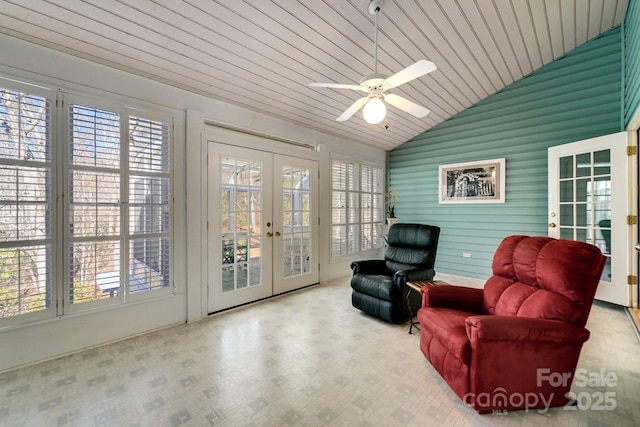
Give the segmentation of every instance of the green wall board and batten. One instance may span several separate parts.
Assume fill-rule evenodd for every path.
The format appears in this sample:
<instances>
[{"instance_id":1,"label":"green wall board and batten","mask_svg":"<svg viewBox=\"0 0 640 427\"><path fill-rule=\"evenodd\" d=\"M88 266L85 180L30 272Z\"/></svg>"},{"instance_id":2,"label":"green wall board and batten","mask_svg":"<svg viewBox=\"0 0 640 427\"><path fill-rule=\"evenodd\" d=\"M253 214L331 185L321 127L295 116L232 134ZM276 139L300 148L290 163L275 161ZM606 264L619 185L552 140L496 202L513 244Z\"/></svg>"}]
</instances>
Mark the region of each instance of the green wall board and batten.
<instances>
[{"instance_id":1,"label":"green wall board and batten","mask_svg":"<svg viewBox=\"0 0 640 427\"><path fill-rule=\"evenodd\" d=\"M624 122L625 126L628 125L634 114L640 106L640 0L631 0L629 3L624 24L624 42L625 80L625 101Z\"/></svg>"},{"instance_id":2,"label":"green wall board and batten","mask_svg":"<svg viewBox=\"0 0 640 427\"><path fill-rule=\"evenodd\" d=\"M621 29L618 27L584 44L542 68L389 152L389 183L398 189L400 198L396 205L396 215L404 222L414 222L438 225L441 229L436 266L438 272L476 278L487 278L491 273L491 261L496 247L504 237L512 234L547 235L547 147L621 131L622 101L622 52ZM438 204L438 165L506 157L506 204ZM462 258L462 252L471 252L471 258Z\"/></svg>"}]
</instances>

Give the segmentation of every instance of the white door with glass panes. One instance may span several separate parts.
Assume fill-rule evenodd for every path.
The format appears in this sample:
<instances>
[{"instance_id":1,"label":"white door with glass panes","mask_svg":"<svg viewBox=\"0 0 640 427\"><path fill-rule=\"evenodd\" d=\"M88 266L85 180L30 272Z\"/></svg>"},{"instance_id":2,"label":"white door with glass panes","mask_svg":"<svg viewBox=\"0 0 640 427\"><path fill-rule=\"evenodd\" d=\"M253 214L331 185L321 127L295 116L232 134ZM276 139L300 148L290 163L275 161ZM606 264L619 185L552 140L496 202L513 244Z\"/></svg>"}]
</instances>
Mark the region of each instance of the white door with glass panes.
<instances>
[{"instance_id":1,"label":"white door with glass panes","mask_svg":"<svg viewBox=\"0 0 640 427\"><path fill-rule=\"evenodd\" d=\"M548 148L549 180L549 236L559 238L581 241L598 246L607 259L596 294L596 299L625 306L629 304L627 277L631 252L631 244L629 228L626 223L629 201L627 190L628 170L626 150L628 136L626 131L614 134Z\"/></svg>"},{"instance_id":2,"label":"white door with glass panes","mask_svg":"<svg viewBox=\"0 0 640 427\"><path fill-rule=\"evenodd\" d=\"M213 312L240 305L313 284L319 282L319 269L317 249L317 175L317 163L313 161L217 143L208 142L208 311Z\"/></svg>"},{"instance_id":3,"label":"white door with glass panes","mask_svg":"<svg viewBox=\"0 0 640 427\"><path fill-rule=\"evenodd\" d=\"M273 188L273 249L274 253L273 274L273 281L274 295L286 292L319 282L319 260L317 256L318 205L317 200L318 173L317 162L288 156L274 155L273 164L274 175Z\"/></svg>"}]
</instances>

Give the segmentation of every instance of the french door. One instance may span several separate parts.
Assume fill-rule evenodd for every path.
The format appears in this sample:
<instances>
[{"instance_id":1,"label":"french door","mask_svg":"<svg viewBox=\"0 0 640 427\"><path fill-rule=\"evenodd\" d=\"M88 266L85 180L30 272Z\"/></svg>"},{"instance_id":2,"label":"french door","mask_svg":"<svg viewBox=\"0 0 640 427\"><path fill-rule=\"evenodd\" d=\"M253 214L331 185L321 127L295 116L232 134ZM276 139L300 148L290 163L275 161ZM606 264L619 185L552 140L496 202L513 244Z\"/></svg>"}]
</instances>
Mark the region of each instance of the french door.
<instances>
[{"instance_id":1,"label":"french door","mask_svg":"<svg viewBox=\"0 0 640 427\"><path fill-rule=\"evenodd\" d=\"M607 259L596 295L597 299L625 306L629 304L627 277L631 256L631 234L626 220L629 209L629 199L627 190L628 174L628 163L626 151L628 137L626 131L614 134L548 148L549 208L549 235L553 237L582 241L598 246Z\"/></svg>"},{"instance_id":2,"label":"french door","mask_svg":"<svg viewBox=\"0 0 640 427\"><path fill-rule=\"evenodd\" d=\"M212 142L208 142L208 312L214 312L296 289L319 282L318 239L317 162L309 160Z\"/></svg>"}]
</instances>

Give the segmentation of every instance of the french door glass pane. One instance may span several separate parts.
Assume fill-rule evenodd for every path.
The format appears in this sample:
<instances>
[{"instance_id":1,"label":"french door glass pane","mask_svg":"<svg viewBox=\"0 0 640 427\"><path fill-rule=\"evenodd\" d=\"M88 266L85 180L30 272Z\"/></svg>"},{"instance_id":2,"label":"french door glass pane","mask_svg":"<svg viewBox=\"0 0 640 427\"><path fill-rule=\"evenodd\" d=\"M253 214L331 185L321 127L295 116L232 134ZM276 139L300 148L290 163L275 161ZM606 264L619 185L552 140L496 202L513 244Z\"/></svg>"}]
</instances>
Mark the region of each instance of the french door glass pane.
<instances>
[{"instance_id":1,"label":"french door glass pane","mask_svg":"<svg viewBox=\"0 0 640 427\"><path fill-rule=\"evenodd\" d=\"M566 180L564 181L560 181L559 185L560 185L559 199L561 203L568 202L573 202L574 198L573 192L574 184L573 180Z\"/></svg>"},{"instance_id":2,"label":"french door glass pane","mask_svg":"<svg viewBox=\"0 0 640 427\"><path fill-rule=\"evenodd\" d=\"M565 179L574 177L573 172L573 156L567 156L559 159L560 165L560 179Z\"/></svg>"},{"instance_id":3,"label":"french door glass pane","mask_svg":"<svg viewBox=\"0 0 640 427\"><path fill-rule=\"evenodd\" d=\"M610 150L603 150L601 151L594 152L594 175L598 176L599 175L610 175L611 171L610 162L611 162L610 155Z\"/></svg>"},{"instance_id":4,"label":"french door glass pane","mask_svg":"<svg viewBox=\"0 0 640 427\"><path fill-rule=\"evenodd\" d=\"M574 204L561 204L560 207L560 215L559 219L560 225L569 226L574 226Z\"/></svg>"},{"instance_id":5,"label":"french door glass pane","mask_svg":"<svg viewBox=\"0 0 640 427\"><path fill-rule=\"evenodd\" d=\"M220 196L221 200L221 286L222 292L230 292L236 290L258 285L262 283L261 256L263 244L261 231L263 214L262 213L262 163L236 158L226 157L222 159Z\"/></svg>"},{"instance_id":6,"label":"french door glass pane","mask_svg":"<svg viewBox=\"0 0 640 427\"><path fill-rule=\"evenodd\" d=\"M592 171L591 168L592 168L591 153L584 153L576 155L575 166L576 166L575 173L575 177L584 177L591 176Z\"/></svg>"},{"instance_id":7,"label":"french door glass pane","mask_svg":"<svg viewBox=\"0 0 640 427\"><path fill-rule=\"evenodd\" d=\"M611 271L611 164L611 154L609 149L592 152L582 153L572 156L560 157L560 180L559 184L560 210L559 221L560 231L560 238L582 241L598 246L608 259L601 279L609 282Z\"/></svg>"},{"instance_id":8,"label":"french door glass pane","mask_svg":"<svg viewBox=\"0 0 640 427\"><path fill-rule=\"evenodd\" d=\"M309 221L311 208L310 201L310 171L306 169L283 167L281 171L282 175L283 209L283 229L282 233L283 251L283 278L304 274L310 272L311 250L311 229Z\"/></svg>"}]
</instances>

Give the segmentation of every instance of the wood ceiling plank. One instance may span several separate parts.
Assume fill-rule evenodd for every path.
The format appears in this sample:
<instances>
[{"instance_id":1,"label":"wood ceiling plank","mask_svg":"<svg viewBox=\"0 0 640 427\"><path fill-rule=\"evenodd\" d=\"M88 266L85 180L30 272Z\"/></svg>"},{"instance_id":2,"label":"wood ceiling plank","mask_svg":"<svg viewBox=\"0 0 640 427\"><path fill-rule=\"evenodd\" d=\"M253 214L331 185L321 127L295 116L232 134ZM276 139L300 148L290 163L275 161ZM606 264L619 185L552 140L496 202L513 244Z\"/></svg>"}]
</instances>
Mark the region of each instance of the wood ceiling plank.
<instances>
[{"instance_id":1,"label":"wood ceiling plank","mask_svg":"<svg viewBox=\"0 0 640 427\"><path fill-rule=\"evenodd\" d=\"M575 45L573 46L578 46L584 43L588 40L589 14L589 0L574 0L575 8L574 6L575 18Z\"/></svg>"},{"instance_id":2,"label":"wood ceiling plank","mask_svg":"<svg viewBox=\"0 0 640 427\"><path fill-rule=\"evenodd\" d=\"M435 63L438 69L410 85L422 92L425 86L434 93L435 99L428 95L429 99L447 111L453 111L453 115L472 103L470 97L471 89L466 81L455 79L460 74L438 50L435 43L430 40L426 26L419 27L412 25L406 25L407 20L412 19L402 7L409 6L411 3L404 2L385 9L385 16L391 24L384 26L384 36L389 39L386 43L398 45L398 49L404 50L411 61L424 58ZM463 85L454 85L454 81L463 82Z\"/></svg>"},{"instance_id":3,"label":"wood ceiling plank","mask_svg":"<svg viewBox=\"0 0 640 427\"><path fill-rule=\"evenodd\" d=\"M528 52L519 22L515 14L512 0L494 0L494 4L501 21L506 36L522 74L520 75L526 75L532 72L534 68Z\"/></svg>"},{"instance_id":4,"label":"wood ceiling plank","mask_svg":"<svg viewBox=\"0 0 640 427\"><path fill-rule=\"evenodd\" d=\"M563 55L567 52L564 45L564 41L562 29L563 25L562 23L561 0L544 0L548 29L550 37L552 50L554 59Z\"/></svg>"},{"instance_id":5,"label":"wood ceiling plank","mask_svg":"<svg viewBox=\"0 0 640 427\"><path fill-rule=\"evenodd\" d=\"M426 15L439 34L444 35L442 38L446 44L450 49L450 53L457 56L470 77L477 82L481 90L480 95L483 98L495 92L497 89L484 72L479 64L470 52L448 16L447 17L440 5L434 2L422 2L420 5ZM428 36L432 36L431 32Z\"/></svg>"},{"instance_id":6,"label":"wood ceiling plank","mask_svg":"<svg viewBox=\"0 0 640 427\"><path fill-rule=\"evenodd\" d=\"M524 74L523 73L510 40L508 36L504 25L493 1L488 1L476 1L479 12L493 39L500 52L500 56L504 61L514 79L515 80Z\"/></svg>"},{"instance_id":7,"label":"wood ceiling plank","mask_svg":"<svg viewBox=\"0 0 640 427\"><path fill-rule=\"evenodd\" d=\"M597 35L601 33L603 14L604 0L590 0L589 9L588 32L588 40L594 39Z\"/></svg>"},{"instance_id":8,"label":"wood ceiling plank","mask_svg":"<svg viewBox=\"0 0 640 427\"><path fill-rule=\"evenodd\" d=\"M606 31L614 26L616 11L616 6L612 7L609 2L605 2L604 5L602 15L600 31L601 33ZM613 0L617 3L622 0Z\"/></svg>"},{"instance_id":9,"label":"wood ceiling plank","mask_svg":"<svg viewBox=\"0 0 640 427\"><path fill-rule=\"evenodd\" d=\"M275 6L270 2L256 2L251 5L235 0L221 0L219 3L224 5L249 23L254 24L249 29L256 32L251 35L258 39L267 31L282 40L289 41L289 50L283 53L293 56L301 53L325 55L332 60L330 66L335 69L341 69L346 68L348 79L352 81L361 77L371 67L370 53L349 41L338 43L326 37L315 29L286 13L282 8ZM295 41L297 49L292 48Z\"/></svg>"},{"instance_id":10,"label":"wood ceiling plank","mask_svg":"<svg viewBox=\"0 0 640 427\"><path fill-rule=\"evenodd\" d=\"M28 21L17 21L15 27L19 31L22 26L30 26L34 36L44 40L50 40L50 43L63 47L74 53L83 53L93 58L101 58L101 64L106 62L117 64L129 70L141 71L140 65L145 63L152 64L159 70L164 70L172 72L188 72L186 67L177 70L177 64L163 58L159 55L151 55L145 50L133 48L127 44L137 39L131 36L124 36L116 40L79 27L77 23L71 24L53 17L58 15L66 19L70 19L70 14L58 8L53 8L50 15L42 13L30 13ZM7 2L3 7L3 11L7 15L11 14L12 9L22 7ZM117 59L121 57L121 62Z\"/></svg>"},{"instance_id":11,"label":"wood ceiling plank","mask_svg":"<svg viewBox=\"0 0 640 427\"><path fill-rule=\"evenodd\" d=\"M485 51L489 59L500 76L504 86L514 81L517 76L512 74L496 42L486 21L480 11L475 1L466 1L456 0L457 5L461 8L466 19L470 25L473 32L479 43Z\"/></svg>"},{"instance_id":12,"label":"wood ceiling plank","mask_svg":"<svg viewBox=\"0 0 640 427\"><path fill-rule=\"evenodd\" d=\"M232 46L234 51L237 44L251 52L252 56L269 58L279 64L287 64L302 76L306 77L310 81L316 81L321 78L342 81L347 81L349 77L343 72L349 68L344 65L334 70L335 60L328 54L319 50L299 49L294 55L290 55L293 47L290 41L286 41L251 23L245 21L237 27L233 26L228 22L234 22L242 19L234 13L235 19L227 21L221 20L215 4L210 2L203 3L194 0L194 7L190 3L177 5L175 1L166 1L160 0L161 4L172 10L180 10L185 17L198 25L210 30L209 42L215 46ZM317 71L319 69L331 70L332 74L322 74ZM224 17L230 16L227 12ZM191 31L188 27L185 31Z\"/></svg>"},{"instance_id":13,"label":"wood ceiling plank","mask_svg":"<svg viewBox=\"0 0 640 427\"><path fill-rule=\"evenodd\" d=\"M407 36L415 40L425 40L425 45L422 49L430 60L436 63L440 72L450 83L442 85L452 94L461 93L458 98L465 107L473 104L487 95L479 82L462 61L457 52L453 51L444 36L436 27L433 20L427 15L416 1L403 1L394 3L404 14L408 22L404 30Z\"/></svg>"},{"instance_id":14,"label":"wood ceiling plank","mask_svg":"<svg viewBox=\"0 0 640 427\"><path fill-rule=\"evenodd\" d=\"M552 61L554 57L550 35L549 26L545 5L543 1L537 0L528 0L528 4L533 21L543 62L544 65Z\"/></svg>"},{"instance_id":15,"label":"wood ceiling plank","mask_svg":"<svg viewBox=\"0 0 640 427\"><path fill-rule=\"evenodd\" d=\"M484 34L489 33L487 26L478 10L472 2L465 2L468 8L463 8L460 1L440 3L443 11L448 17L463 41L469 54L475 59L495 88L503 87L509 82L513 81L513 77L503 57L500 53L499 49L492 38L481 40L477 30L484 29Z\"/></svg>"},{"instance_id":16,"label":"wood ceiling plank","mask_svg":"<svg viewBox=\"0 0 640 427\"><path fill-rule=\"evenodd\" d=\"M561 11L563 42L566 50L572 49L571 46L577 46L576 37L577 32L576 29L576 0L566 0L560 3Z\"/></svg>"},{"instance_id":17,"label":"wood ceiling plank","mask_svg":"<svg viewBox=\"0 0 640 427\"><path fill-rule=\"evenodd\" d=\"M530 62L534 70L542 66L543 65L543 61L538 38L537 37L532 15L527 1L517 1L511 3L514 9L519 28L527 51Z\"/></svg>"},{"instance_id":18,"label":"wood ceiling plank","mask_svg":"<svg viewBox=\"0 0 640 427\"><path fill-rule=\"evenodd\" d=\"M620 24L624 21L626 11L628 6L628 1L630 0L615 0L615 8L616 6L615 19L613 25L614 26L616 26ZM606 4L610 6L610 3Z\"/></svg>"},{"instance_id":19,"label":"wood ceiling plank","mask_svg":"<svg viewBox=\"0 0 640 427\"><path fill-rule=\"evenodd\" d=\"M65 29L59 23L52 19L43 16L33 17L27 22L15 19L7 15L0 15L0 28L4 29L4 33L15 35L24 34L23 39L66 53L119 69L188 90L197 93L205 94L195 85L180 85L166 76L173 76L175 72L168 70L161 65L157 65L151 73L126 65L122 65L116 60L124 57L133 64L138 64L136 58L128 57L128 51L124 48L114 51L104 48L99 52L101 56L95 56L88 52L86 41L72 38L68 34L48 29L55 27Z\"/></svg>"}]
</instances>

